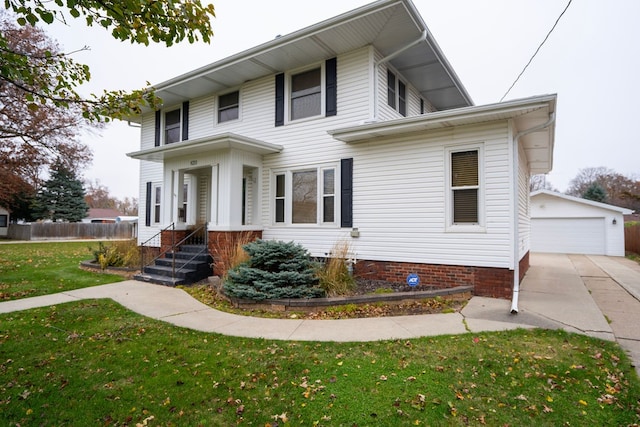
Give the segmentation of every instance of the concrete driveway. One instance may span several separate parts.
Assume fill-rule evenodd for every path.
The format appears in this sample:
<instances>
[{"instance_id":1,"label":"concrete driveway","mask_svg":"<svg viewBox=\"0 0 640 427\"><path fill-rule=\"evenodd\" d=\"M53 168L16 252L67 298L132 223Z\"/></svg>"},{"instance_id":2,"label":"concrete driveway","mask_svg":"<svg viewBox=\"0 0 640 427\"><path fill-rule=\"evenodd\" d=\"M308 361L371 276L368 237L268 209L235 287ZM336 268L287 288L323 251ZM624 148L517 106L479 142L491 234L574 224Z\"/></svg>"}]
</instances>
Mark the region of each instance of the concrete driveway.
<instances>
[{"instance_id":1,"label":"concrete driveway","mask_svg":"<svg viewBox=\"0 0 640 427\"><path fill-rule=\"evenodd\" d=\"M628 353L636 365L636 370L640 375L640 265L625 258L600 256L532 253L530 257L531 266L521 284L518 314L509 314L509 304L505 301L474 297L462 312L468 322L482 321L508 322L526 327L536 326L545 328L562 329L604 339L617 341Z\"/></svg>"}]
</instances>

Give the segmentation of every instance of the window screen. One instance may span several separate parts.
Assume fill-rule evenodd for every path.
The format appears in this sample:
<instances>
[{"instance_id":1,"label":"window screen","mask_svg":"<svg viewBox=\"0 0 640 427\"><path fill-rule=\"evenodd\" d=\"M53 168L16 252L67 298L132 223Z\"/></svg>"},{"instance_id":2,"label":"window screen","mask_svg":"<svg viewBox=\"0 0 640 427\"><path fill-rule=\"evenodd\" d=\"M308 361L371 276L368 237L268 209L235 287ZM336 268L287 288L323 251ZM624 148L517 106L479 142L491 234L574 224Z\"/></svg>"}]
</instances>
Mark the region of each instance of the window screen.
<instances>
[{"instance_id":1,"label":"window screen","mask_svg":"<svg viewBox=\"0 0 640 427\"><path fill-rule=\"evenodd\" d=\"M169 144L181 141L181 129L180 125L181 119L181 113L180 108L176 110L170 111L165 114L165 144Z\"/></svg>"},{"instance_id":2,"label":"window screen","mask_svg":"<svg viewBox=\"0 0 640 427\"><path fill-rule=\"evenodd\" d=\"M223 95L219 97L218 116L218 123L227 122L225 121L235 120L239 118L239 92L238 91Z\"/></svg>"},{"instance_id":3,"label":"window screen","mask_svg":"<svg viewBox=\"0 0 640 427\"><path fill-rule=\"evenodd\" d=\"M291 81L291 119L293 120L322 114L321 113L321 68L315 69L292 76Z\"/></svg>"},{"instance_id":4,"label":"window screen","mask_svg":"<svg viewBox=\"0 0 640 427\"><path fill-rule=\"evenodd\" d=\"M458 152L451 153L451 182L453 197L453 223L478 223L478 191L479 187L478 160L478 150Z\"/></svg>"}]
</instances>

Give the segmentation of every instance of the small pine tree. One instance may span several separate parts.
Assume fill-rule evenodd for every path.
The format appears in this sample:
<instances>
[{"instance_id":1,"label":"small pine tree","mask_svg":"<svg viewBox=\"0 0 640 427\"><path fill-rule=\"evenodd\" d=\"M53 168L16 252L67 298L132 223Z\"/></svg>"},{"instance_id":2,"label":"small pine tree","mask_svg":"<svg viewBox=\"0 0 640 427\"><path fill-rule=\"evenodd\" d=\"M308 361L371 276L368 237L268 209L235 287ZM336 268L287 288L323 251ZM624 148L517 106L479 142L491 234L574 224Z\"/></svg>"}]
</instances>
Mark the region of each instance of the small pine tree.
<instances>
[{"instance_id":1,"label":"small pine tree","mask_svg":"<svg viewBox=\"0 0 640 427\"><path fill-rule=\"evenodd\" d=\"M66 168L61 162L56 162L51 169L51 177L45 182L43 187L37 194L35 200L34 212L36 216L42 219L50 219L54 221L63 220L61 221L78 222L87 216L88 206L84 198L85 194L82 183L76 176L74 172Z\"/></svg>"},{"instance_id":2,"label":"small pine tree","mask_svg":"<svg viewBox=\"0 0 640 427\"><path fill-rule=\"evenodd\" d=\"M292 298L311 298L323 296L324 292L318 285L318 280L315 276L315 268L308 251L301 246L292 242L287 243L278 241L258 240L243 246L244 249L249 256L249 260L229 270L223 288L226 294L233 297L259 301L267 299Z\"/></svg>"},{"instance_id":3,"label":"small pine tree","mask_svg":"<svg viewBox=\"0 0 640 427\"><path fill-rule=\"evenodd\" d=\"M607 199L607 195L606 192L601 185L596 182L592 182L582 195L582 198L598 202L605 203Z\"/></svg>"}]
</instances>

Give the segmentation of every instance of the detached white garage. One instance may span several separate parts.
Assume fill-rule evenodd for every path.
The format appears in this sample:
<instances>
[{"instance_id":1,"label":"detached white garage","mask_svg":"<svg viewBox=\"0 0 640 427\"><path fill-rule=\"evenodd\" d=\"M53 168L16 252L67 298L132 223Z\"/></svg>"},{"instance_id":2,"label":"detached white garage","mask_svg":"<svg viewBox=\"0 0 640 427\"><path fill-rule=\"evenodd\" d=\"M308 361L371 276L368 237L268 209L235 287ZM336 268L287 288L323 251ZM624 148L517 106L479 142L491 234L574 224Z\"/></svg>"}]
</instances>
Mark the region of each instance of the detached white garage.
<instances>
[{"instance_id":1,"label":"detached white garage","mask_svg":"<svg viewBox=\"0 0 640 427\"><path fill-rule=\"evenodd\" d=\"M546 190L542 190L531 193L531 250L535 252L606 255L611 256L624 256L624 222L623 215L632 213L631 210L562 194Z\"/></svg>"}]
</instances>

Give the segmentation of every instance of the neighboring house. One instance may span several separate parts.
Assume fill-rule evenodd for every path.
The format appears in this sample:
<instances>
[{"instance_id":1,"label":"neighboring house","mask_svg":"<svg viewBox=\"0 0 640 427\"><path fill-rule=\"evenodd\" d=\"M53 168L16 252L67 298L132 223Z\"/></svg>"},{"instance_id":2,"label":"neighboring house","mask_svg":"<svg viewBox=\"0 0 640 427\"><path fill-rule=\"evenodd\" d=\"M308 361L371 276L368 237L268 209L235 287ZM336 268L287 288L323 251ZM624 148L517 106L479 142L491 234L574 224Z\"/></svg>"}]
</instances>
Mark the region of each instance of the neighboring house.
<instances>
[{"instance_id":1,"label":"neighboring house","mask_svg":"<svg viewBox=\"0 0 640 427\"><path fill-rule=\"evenodd\" d=\"M632 210L545 190L539 190L531 194L531 250L535 252L542 252L620 256L625 256L624 215L631 214Z\"/></svg>"},{"instance_id":2,"label":"neighboring house","mask_svg":"<svg viewBox=\"0 0 640 427\"><path fill-rule=\"evenodd\" d=\"M360 277L405 282L409 273L419 274L421 285L444 287L472 284L477 295L508 297L528 268L529 240L529 175L549 172L552 165L556 95L548 95L476 107L410 0L382 0L371 4L276 39L155 86L165 105L158 111L147 110L131 120L141 124L141 149L127 155L141 161L139 242L144 242L168 226L180 231L198 223L207 223L210 252L216 260L226 243L242 232L253 232L258 238L300 242L315 257L325 257L337 241L348 239L357 262L354 270Z\"/></svg>"},{"instance_id":3,"label":"neighboring house","mask_svg":"<svg viewBox=\"0 0 640 427\"><path fill-rule=\"evenodd\" d=\"M0 207L0 237L7 237L8 235L8 231L10 218L10 214L8 210L2 207Z\"/></svg>"},{"instance_id":4,"label":"neighboring house","mask_svg":"<svg viewBox=\"0 0 640 427\"><path fill-rule=\"evenodd\" d=\"M117 222L117 218L123 215L115 209L97 208L90 208L88 211L88 217L84 218L81 222L88 223L113 223Z\"/></svg>"}]
</instances>

